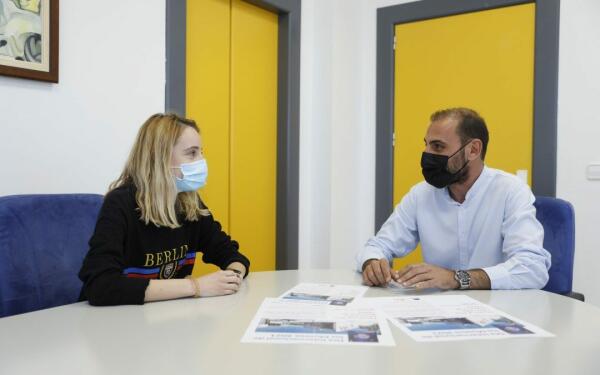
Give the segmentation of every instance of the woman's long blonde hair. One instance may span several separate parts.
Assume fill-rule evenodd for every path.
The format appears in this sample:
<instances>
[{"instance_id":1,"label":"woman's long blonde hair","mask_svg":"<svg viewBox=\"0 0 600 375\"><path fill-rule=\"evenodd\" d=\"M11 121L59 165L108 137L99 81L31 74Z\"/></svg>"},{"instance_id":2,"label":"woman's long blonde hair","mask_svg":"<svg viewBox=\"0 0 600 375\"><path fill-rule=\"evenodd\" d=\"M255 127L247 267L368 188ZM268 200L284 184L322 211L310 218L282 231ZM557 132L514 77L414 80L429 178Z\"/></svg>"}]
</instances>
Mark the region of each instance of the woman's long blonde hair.
<instances>
[{"instance_id":1,"label":"woman's long blonde hair","mask_svg":"<svg viewBox=\"0 0 600 375\"><path fill-rule=\"evenodd\" d=\"M176 228L180 227L178 214L184 215L186 220L193 221L199 220L200 216L206 216L210 214L195 191L178 193L170 166L173 147L186 126L194 128L199 134L199 129L193 120L183 118L173 114L154 114L141 127L123 171L118 179L110 184L109 191L124 185L133 184L136 188L136 202L140 211L140 219L147 224L151 222L155 225Z\"/></svg>"}]
</instances>

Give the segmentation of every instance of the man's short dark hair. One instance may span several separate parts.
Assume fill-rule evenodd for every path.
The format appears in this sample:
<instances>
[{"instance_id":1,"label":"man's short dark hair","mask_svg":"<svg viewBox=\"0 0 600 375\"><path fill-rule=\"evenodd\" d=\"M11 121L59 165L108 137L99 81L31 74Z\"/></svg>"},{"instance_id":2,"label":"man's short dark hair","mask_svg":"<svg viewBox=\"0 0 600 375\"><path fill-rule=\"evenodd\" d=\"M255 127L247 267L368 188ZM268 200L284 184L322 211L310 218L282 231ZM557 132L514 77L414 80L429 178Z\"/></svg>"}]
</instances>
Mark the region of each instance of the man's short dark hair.
<instances>
[{"instance_id":1,"label":"man's short dark hair","mask_svg":"<svg viewBox=\"0 0 600 375\"><path fill-rule=\"evenodd\" d=\"M458 125L456 130L457 134L460 138L463 145L471 139L478 139L482 141L481 159L484 161L489 140L489 133L484 119L475 111L471 109L459 107L440 110L433 113L430 118L431 122L445 119L451 117L458 119Z\"/></svg>"}]
</instances>

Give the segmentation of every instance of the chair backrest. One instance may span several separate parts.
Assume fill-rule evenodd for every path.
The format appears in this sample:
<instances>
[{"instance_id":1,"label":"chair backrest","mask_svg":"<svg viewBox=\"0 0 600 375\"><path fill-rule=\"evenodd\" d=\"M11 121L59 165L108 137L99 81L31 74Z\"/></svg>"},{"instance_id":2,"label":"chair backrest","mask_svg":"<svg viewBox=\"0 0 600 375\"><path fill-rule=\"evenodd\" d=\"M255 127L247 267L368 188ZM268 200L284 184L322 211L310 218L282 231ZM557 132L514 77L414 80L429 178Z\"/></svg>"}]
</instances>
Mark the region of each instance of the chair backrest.
<instances>
[{"instance_id":1,"label":"chair backrest","mask_svg":"<svg viewBox=\"0 0 600 375\"><path fill-rule=\"evenodd\" d=\"M77 302L82 284L77 275L88 249L88 242L93 232L103 199L102 195L88 194L66 194L62 195L20 195L0 197L0 317L6 316Z\"/></svg>"},{"instance_id":2,"label":"chair backrest","mask_svg":"<svg viewBox=\"0 0 600 375\"><path fill-rule=\"evenodd\" d=\"M556 198L537 196L534 205L537 211L536 217L540 221L544 228L544 248L550 252L552 257L549 273L549 280L543 290L561 294L567 294L572 292L573 269L575 246L575 225L574 208L570 203L564 200Z\"/></svg>"}]
</instances>

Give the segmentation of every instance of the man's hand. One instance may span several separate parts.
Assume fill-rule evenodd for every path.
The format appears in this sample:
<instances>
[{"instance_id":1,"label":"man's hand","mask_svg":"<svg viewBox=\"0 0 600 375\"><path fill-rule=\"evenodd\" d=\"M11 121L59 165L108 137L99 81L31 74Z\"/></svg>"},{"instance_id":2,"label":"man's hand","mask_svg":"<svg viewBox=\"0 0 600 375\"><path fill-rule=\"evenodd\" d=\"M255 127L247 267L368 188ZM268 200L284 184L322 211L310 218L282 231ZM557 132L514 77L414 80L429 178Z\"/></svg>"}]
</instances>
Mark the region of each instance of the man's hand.
<instances>
[{"instance_id":1,"label":"man's hand","mask_svg":"<svg viewBox=\"0 0 600 375\"><path fill-rule=\"evenodd\" d=\"M386 286L392 279L392 273L396 273L392 269L391 271L389 263L387 259L369 259L364 263L362 275L364 284L368 286Z\"/></svg>"},{"instance_id":2,"label":"man's hand","mask_svg":"<svg viewBox=\"0 0 600 375\"><path fill-rule=\"evenodd\" d=\"M455 289L459 287L459 283L454 278L454 271L440 267L424 263L421 264L409 265L398 271L397 275L394 279L399 283L407 287L414 287L418 289L434 288L445 289Z\"/></svg>"}]
</instances>

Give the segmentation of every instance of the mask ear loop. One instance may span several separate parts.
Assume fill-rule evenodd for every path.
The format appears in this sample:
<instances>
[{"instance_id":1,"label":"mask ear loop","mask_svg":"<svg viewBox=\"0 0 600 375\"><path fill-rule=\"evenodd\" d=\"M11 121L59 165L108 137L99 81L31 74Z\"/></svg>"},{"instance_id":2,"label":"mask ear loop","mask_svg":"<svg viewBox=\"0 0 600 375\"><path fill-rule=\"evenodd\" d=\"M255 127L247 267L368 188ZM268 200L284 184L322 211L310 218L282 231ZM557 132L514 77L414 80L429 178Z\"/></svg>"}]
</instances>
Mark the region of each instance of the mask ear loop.
<instances>
[{"instance_id":1,"label":"mask ear loop","mask_svg":"<svg viewBox=\"0 0 600 375\"><path fill-rule=\"evenodd\" d=\"M448 157L448 161L459 152L464 149L467 145L473 141L473 139L470 139L458 150L454 153ZM457 175L467 166L470 161L470 160L467 159L467 160L459 170L453 173L451 173L455 176ZM450 172L448 169L448 164L446 164L446 171L450 173Z\"/></svg>"},{"instance_id":2,"label":"mask ear loop","mask_svg":"<svg viewBox=\"0 0 600 375\"><path fill-rule=\"evenodd\" d=\"M460 147L457 151L448 157L449 159L451 158L466 147L469 143L470 143L475 139L469 139L465 144Z\"/></svg>"}]
</instances>

